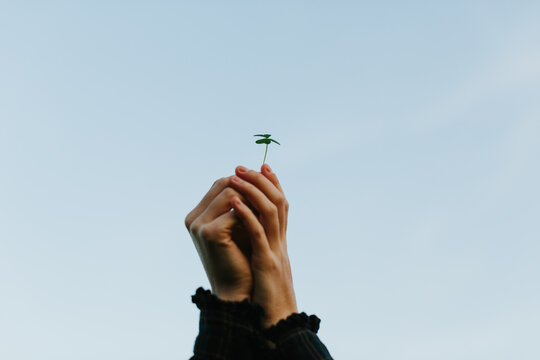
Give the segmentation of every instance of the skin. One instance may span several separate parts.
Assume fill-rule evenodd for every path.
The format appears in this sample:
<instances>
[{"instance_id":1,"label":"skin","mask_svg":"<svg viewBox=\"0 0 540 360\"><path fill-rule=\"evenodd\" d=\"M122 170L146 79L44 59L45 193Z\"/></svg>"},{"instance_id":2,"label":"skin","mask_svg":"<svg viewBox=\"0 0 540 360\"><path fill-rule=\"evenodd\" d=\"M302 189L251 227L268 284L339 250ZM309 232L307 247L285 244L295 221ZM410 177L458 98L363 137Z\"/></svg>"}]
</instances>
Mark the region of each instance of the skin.
<instances>
[{"instance_id":1,"label":"skin","mask_svg":"<svg viewBox=\"0 0 540 360\"><path fill-rule=\"evenodd\" d=\"M201 201L186 217L185 222L196 247L208 277L214 293L223 300L236 301L246 299L259 304L265 309L265 315L261 320L261 326L266 329L293 313L298 312L292 278L291 268L287 251L286 233L289 205L276 175L266 163L261 168L261 173L251 170L242 171L242 167L237 167L235 175L217 180Z\"/></svg>"}]
</instances>

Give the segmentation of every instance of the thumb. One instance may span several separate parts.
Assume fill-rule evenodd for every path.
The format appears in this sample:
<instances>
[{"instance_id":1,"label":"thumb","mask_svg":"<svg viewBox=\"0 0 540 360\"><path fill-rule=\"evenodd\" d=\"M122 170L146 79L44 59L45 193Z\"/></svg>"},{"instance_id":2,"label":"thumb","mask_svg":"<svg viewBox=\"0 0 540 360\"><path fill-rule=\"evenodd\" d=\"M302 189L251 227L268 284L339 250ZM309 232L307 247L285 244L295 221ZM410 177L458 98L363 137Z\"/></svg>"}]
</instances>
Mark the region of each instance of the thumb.
<instances>
[{"instance_id":1,"label":"thumb","mask_svg":"<svg viewBox=\"0 0 540 360\"><path fill-rule=\"evenodd\" d=\"M234 210L230 210L219 216L208 224L204 225L207 227L207 233L213 232L214 236L213 237L218 241L229 243L232 241L244 254L249 254L251 250L251 246L249 242L249 239L243 225L236 215Z\"/></svg>"}]
</instances>

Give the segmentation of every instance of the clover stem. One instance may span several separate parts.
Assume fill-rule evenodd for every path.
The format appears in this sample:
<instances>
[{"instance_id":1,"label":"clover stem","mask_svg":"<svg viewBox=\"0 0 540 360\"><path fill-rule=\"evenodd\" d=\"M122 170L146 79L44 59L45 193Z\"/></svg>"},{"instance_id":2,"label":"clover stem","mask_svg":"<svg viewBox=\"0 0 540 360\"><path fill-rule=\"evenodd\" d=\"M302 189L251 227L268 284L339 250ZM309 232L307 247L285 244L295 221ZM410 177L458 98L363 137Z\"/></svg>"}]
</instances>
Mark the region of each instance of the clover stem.
<instances>
[{"instance_id":1,"label":"clover stem","mask_svg":"<svg viewBox=\"0 0 540 360\"><path fill-rule=\"evenodd\" d=\"M264 157L263 162L263 166L266 158L268 146L268 144L266 144L266 148Z\"/></svg>"}]
</instances>

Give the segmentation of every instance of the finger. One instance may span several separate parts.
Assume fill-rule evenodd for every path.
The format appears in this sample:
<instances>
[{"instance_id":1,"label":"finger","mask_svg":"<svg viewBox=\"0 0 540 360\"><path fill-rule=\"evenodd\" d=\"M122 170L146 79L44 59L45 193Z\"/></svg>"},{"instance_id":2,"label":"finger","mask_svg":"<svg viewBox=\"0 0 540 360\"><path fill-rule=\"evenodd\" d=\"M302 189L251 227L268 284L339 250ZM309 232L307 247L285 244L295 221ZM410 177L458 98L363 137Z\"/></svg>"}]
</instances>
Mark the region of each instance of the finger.
<instances>
[{"instance_id":1,"label":"finger","mask_svg":"<svg viewBox=\"0 0 540 360\"><path fill-rule=\"evenodd\" d=\"M200 219L196 219L194 223L194 228L189 230L197 233L197 238L204 241L194 241L195 246L203 258L208 257L208 252L210 248L219 248L223 249L233 247L238 247L247 259L251 258L252 251L251 242L242 222L238 215L237 211L233 210L224 213L208 223L204 224L196 224Z\"/></svg>"},{"instance_id":2,"label":"finger","mask_svg":"<svg viewBox=\"0 0 540 360\"><path fill-rule=\"evenodd\" d=\"M281 193L285 196L285 193L281 187L281 185L278 179L276 174L274 173L268 164L264 164L261 168L261 173L277 187ZM287 223L289 216L289 203L285 197L285 213L283 224L283 231L286 232L287 230ZM265 170L262 169L264 166Z\"/></svg>"},{"instance_id":3,"label":"finger","mask_svg":"<svg viewBox=\"0 0 540 360\"><path fill-rule=\"evenodd\" d=\"M277 176L272 170L268 164L264 164L261 168L261 173L274 184L275 187L282 193L285 198L284 210L284 216L279 220L283 219L283 221L281 222L284 233L286 232L288 221L288 217L289 205L288 201L287 201L283 190L277 177Z\"/></svg>"},{"instance_id":4,"label":"finger","mask_svg":"<svg viewBox=\"0 0 540 360\"><path fill-rule=\"evenodd\" d=\"M276 174L274 173L268 164L264 164L261 168L261 174L262 174L267 177L278 190L284 195L285 195Z\"/></svg>"},{"instance_id":5,"label":"finger","mask_svg":"<svg viewBox=\"0 0 540 360\"><path fill-rule=\"evenodd\" d=\"M226 187L213 199L207 207L200 215L197 221L203 224L209 223L221 215L228 212L231 208L230 202L234 196L240 197L245 202L245 197L232 187Z\"/></svg>"},{"instance_id":6,"label":"finger","mask_svg":"<svg viewBox=\"0 0 540 360\"><path fill-rule=\"evenodd\" d=\"M251 183L264 193L269 200L277 207L279 215L279 223L282 224L284 229L286 228L287 209L288 205L287 201L282 191L278 189L270 179L264 175L255 171L251 170L243 172L238 171L243 167L237 167L236 170L237 175L242 178L242 179ZM278 178L274 176L277 179Z\"/></svg>"},{"instance_id":7,"label":"finger","mask_svg":"<svg viewBox=\"0 0 540 360\"><path fill-rule=\"evenodd\" d=\"M255 215L243 201L236 197L230 202L233 208L250 235L251 245L254 253L258 256L262 256L270 251L268 240L264 228Z\"/></svg>"},{"instance_id":8,"label":"finger","mask_svg":"<svg viewBox=\"0 0 540 360\"><path fill-rule=\"evenodd\" d=\"M258 211L261 217L261 222L266 232L267 237L270 241L270 245L273 249L277 244L281 236L279 221L279 213L277 207L267 198L265 194L254 185L235 176L231 177L231 186L246 198L249 203Z\"/></svg>"},{"instance_id":9,"label":"finger","mask_svg":"<svg viewBox=\"0 0 540 360\"><path fill-rule=\"evenodd\" d=\"M186 216L185 220L185 224L188 229L196 218L202 213L216 196L225 188L229 185L230 181L230 177L224 177L215 181L210 189L207 193L195 208Z\"/></svg>"},{"instance_id":10,"label":"finger","mask_svg":"<svg viewBox=\"0 0 540 360\"><path fill-rule=\"evenodd\" d=\"M251 256L251 243L244 226L240 219L237 210L232 210L234 211L227 212L221 215L211 222L209 225L215 226L218 231L220 238L230 239L242 252L249 260ZM232 208L230 200L228 205Z\"/></svg>"},{"instance_id":11,"label":"finger","mask_svg":"<svg viewBox=\"0 0 540 360\"><path fill-rule=\"evenodd\" d=\"M206 223L202 224L199 229L199 234L205 241L214 242L218 242L224 244L227 242L228 238L226 234L238 219L237 220L236 215L231 212L227 212L215 218L213 221Z\"/></svg>"}]
</instances>

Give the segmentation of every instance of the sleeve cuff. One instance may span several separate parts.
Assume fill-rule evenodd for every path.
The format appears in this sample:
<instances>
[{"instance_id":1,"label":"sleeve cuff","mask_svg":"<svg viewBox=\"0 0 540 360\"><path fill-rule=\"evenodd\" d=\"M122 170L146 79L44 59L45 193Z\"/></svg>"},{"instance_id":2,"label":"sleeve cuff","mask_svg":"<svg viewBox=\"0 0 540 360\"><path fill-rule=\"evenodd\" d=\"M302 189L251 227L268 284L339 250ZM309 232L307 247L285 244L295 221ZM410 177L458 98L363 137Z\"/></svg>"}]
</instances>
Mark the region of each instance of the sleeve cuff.
<instances>
[{"instance_id":1,"label":"sleeve cuff","mask_svg":"<svg viewBox=\"0 0 540 360\"><path fill-rule=\"evenodd\" d=\"M316 334L319 330L320 320L316 315L312 315L308 316L305 312L300 313L294 313L288 316L287 318L279 320L279 322L266 329L262 330L263 335L270 340L277 343L291 332L295 332L299 330L309 330Z\"/></svg>"},{"instance_id":2,"label":"sleeve cuff","mask_svg":"<svg viewBox=\"0 0 540 360\"><path fill-rule=\"evenodd\" d=\"M302 359L333 360L326 347L320 340L317 334L321 320L315 315L308 316L305 312L301 313L293 313L286 318L281 320L276 324L267 329L263 330L263 335L267 338L275 343L276 348L274 356L281 359Z\"/></svg>"},{"instance_id":3,"label":"sleeve cuff","mask_svg":"<svg viewBox=\"0 0 540 360\"><path fill-rule=\"evenodd\" d=\"M255 327L263 310L261 306L250 302L247 298L241 301L226 301L219 298L208 290L199 287L191 298L200 310L199 333L195 341L193 359L251 359L258 350L259 337Z\"/></svg>"},{"instance_id":4,"label":"sleeve cuff","mask_svg":"<svg viewBox=\"0 0 540 360\"><path fill-rule=\"evenodd\" d=\"M192 302L202 311L221 312L235 315L234 317L240 320L248 320L254 323L264 314L264 309L258 304L249 302L249 300L245 299L241 301L227 301L219 298L209 290L205 290L200 286L196 291L195 295L192 296Z\"/></svg>"}]
</instances>

